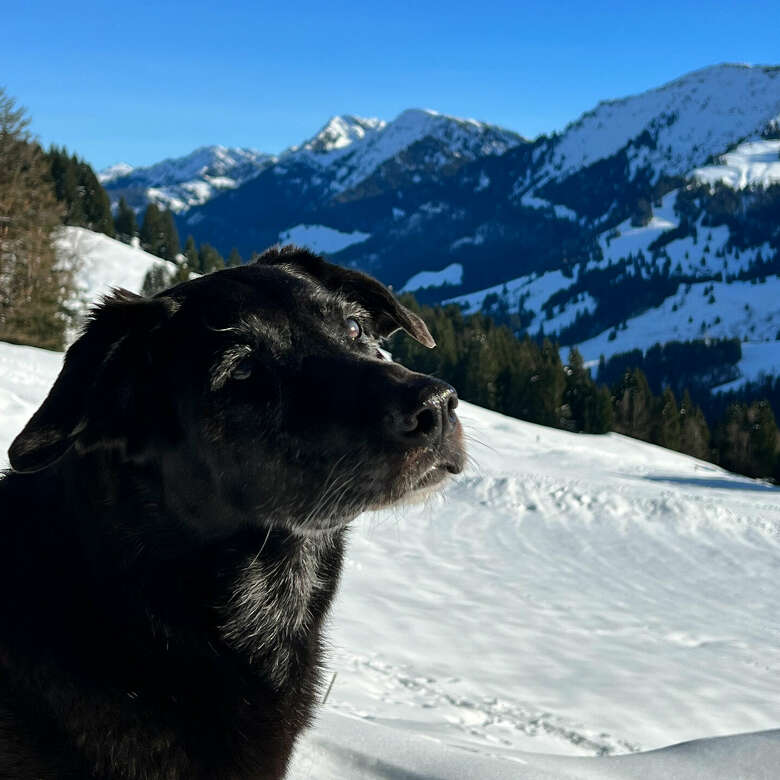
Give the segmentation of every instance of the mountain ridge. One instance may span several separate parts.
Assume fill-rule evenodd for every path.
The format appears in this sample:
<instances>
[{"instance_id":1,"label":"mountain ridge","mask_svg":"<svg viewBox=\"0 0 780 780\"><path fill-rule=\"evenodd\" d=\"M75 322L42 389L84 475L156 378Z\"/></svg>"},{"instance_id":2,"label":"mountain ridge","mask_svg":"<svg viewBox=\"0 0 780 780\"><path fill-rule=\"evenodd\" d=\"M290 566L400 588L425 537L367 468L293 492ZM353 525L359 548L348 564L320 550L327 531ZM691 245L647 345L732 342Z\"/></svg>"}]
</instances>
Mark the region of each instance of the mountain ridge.
<instances>
[{"instance_id":1,"label":"mountain ridge","mask_svg":"<svg viewBox=\"0 0 780 780\"><path fill-rule=\"evenodd\" d=\"M755 317L727 318L715 306L702 310L686 291L688 286L718 300L709 285L724 284L719 294L734 299L737 284L752 283L780 273L780 157L780 73L780 67L723 64L700 69L648 91L600 103L558 133L530 140L500 127L411 108L390 122L347 115L332 117L314 136L282 153L247 181L180 212L177 222L182 233L216 245L224 254L235 245L245 258L273 243L295 240L328 253L335 262L365 270L401 290L415 277L428 281L414 292L424 302L454 300L503 320L515 328L532 327L569 344L625 345L644 312L672 311L685 338L727 335L748 339L769 338L780 311L769 302L763 325ZM678 322L681 311L690 308L690 321Z\"/></svg>"}]
</instances>

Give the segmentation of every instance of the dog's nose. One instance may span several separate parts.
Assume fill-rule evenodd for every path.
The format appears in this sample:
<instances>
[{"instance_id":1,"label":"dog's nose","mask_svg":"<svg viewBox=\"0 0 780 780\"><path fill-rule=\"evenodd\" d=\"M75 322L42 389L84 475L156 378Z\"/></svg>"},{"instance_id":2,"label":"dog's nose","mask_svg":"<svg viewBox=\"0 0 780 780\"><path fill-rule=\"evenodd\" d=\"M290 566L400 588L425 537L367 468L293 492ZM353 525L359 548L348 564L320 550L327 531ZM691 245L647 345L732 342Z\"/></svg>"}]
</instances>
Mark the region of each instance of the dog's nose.
<instances>
[{"instance_id":1,"label":"dog's nose","mask_svg":"<svg viewBox=\"0 0 780 780\"><path fill-rule=\"evenodd\" d=\"M455 389L448 384L436 379L428 379L418 396L416 406L411 413L396 413L391 415L388 421L393 434L404 441L418 445L438 442L458 424L455 410L458 404L458 398Z\"/></svg>"}]
</instances>

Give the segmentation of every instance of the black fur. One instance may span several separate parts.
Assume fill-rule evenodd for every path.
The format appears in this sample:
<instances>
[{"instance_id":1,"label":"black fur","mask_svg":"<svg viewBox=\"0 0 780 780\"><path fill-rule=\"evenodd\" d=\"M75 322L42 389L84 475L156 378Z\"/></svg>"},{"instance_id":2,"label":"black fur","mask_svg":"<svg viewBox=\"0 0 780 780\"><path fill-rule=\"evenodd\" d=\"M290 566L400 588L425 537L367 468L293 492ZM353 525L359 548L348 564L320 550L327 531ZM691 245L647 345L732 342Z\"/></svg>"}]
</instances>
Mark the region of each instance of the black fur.
<instances>
[{"instance_id":1,"label":"black fur","mask_svg":"<svg viewBox=\"0 0 780 780\"><path fill-rule=\"evenodd\" d=\"M68 351L62 372L49 395L9 450L11 467L0 483L0 778L41 778L214 779L283 777L297 735L310 722L319 691L322 624L339 581L346 524L359 513L422 492L462 466L461 428L453 411L457 399L449 386L382 359L377 342L400 327L429 347L434 344L424 324L370 277L333 266L302 250L288 249L268 251L255 265L220 272L185 283L150 300L119 291L96 309L79 340ZM357 319L364 333L354 341L344 319Z\"/></svg>"}]
</instances>

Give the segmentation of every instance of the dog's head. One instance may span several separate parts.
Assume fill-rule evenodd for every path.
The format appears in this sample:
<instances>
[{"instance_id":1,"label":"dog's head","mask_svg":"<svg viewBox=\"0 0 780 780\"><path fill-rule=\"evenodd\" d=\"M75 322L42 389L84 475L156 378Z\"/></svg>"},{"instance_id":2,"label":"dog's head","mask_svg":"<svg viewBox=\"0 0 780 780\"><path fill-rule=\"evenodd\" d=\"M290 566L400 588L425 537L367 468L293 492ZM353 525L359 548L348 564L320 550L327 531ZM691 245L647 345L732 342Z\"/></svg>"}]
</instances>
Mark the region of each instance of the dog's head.
<instances>
[{"instance_id":1,"label":"dog's head","mask_svg":"<svg viewBox=\"0 0 780 780\"><path fill-rule=\"evenodd\" d=\"M302 532L337 528L364 510L384 507L410 495L419 495L462 467L464 456L455 390L440 380L412 372L382 356L380 342L399 328L429 348L435 344L422 320L399 303L386 288L367 275L335 266L306 251L289 247L267 251L256 263L187 281L149 300L120 291L97 307L83 333L67 353L63 370L45 401L10 447L10 462L17 472L46 469L66 455L74 462L107 464L119 475L136 465L160 494L152 498L180 517L191 518L207 536L228 532L239 524L258 522Z\"/></svg>"}]
</instances>

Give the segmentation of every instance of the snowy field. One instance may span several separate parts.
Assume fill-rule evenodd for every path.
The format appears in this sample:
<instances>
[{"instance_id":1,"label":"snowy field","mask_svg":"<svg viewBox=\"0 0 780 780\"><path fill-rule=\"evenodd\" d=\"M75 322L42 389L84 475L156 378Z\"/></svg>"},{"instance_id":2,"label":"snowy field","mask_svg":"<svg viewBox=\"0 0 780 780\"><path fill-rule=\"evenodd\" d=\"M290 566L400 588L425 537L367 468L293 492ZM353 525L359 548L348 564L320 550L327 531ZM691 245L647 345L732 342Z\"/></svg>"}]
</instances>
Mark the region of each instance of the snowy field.
<instances>
[{"instance_id":1,"label":"snowy field","mask_svg":"<svg viewBox=\"0 0 780 780\"><path fill-rule=\"evenodd\" d=\"M292 780L558 778L776 778L780 759L780 617L776 598L780 569L780 489L723 472L713 465L613 434L601 437L571 434L507 418L464 403L460 411L470 439L471 466L443 495L426 505L364 516L354 524L342 587L330 619L328 673L338 675L317 726L302 741L289 776ZM4 463L8 444L43 397L62 363L60 354L0 343L0 452ZM640 753L680 742L752 731L752 735L724 740L707 740L658 752Z\"/></svg>"}]
</instances>

